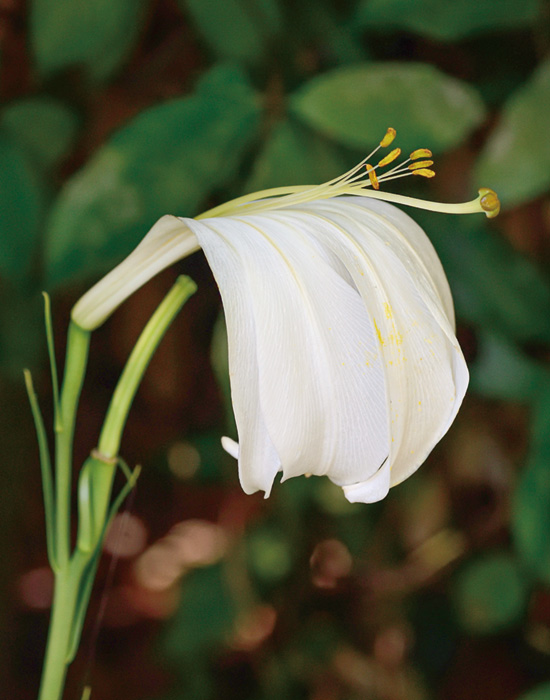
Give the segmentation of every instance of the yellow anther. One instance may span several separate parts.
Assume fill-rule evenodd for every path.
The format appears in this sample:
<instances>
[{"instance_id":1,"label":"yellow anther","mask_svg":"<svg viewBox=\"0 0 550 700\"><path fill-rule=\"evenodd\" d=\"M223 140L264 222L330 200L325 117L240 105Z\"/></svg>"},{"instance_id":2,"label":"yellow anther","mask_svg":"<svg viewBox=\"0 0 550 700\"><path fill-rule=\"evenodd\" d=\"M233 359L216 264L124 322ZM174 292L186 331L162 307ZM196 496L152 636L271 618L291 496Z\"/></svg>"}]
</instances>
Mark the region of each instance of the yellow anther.
<instances>
[{"instance_id":1,"label":"yellow anther","mask_svg":"<svg viewBox=\"0 0 550 700\"><path fill-rule=\"evenodd\" d=\"M480 205L488 218L494 218L500 213L500 202L496 193L492 190L488 188L482 188L478 190L480 197Z\"/></svg>"},{"instance_id":2,"label":"yellow anther","mask_svg":"<svg viewBox=\"0 0 550 700\"><path fill-rule=\"evenodd\" d=\"M390 145L393 141L394 140L396 135L396 130L392 127L388 128L386 133L379 145L382 147L386 147Z\"/></svg>"},{"instance_id":3,"label":"yellow anther","mask_svg":"<svg viewBox=\"0 0 550 700\"><path fill-rule=\"evenodd\" d=\"M373 188L377 190L379 189L379 182L374 169L370 164L366 164L366 167L370 182Z\"/></svg>"},{"instance_id":4,"label":"yellow anther","mask_svg":"<svg viewBox=\"0 0 550 700\"><path fill-rule=\"evenodd\" d=\"M394 161L401 153L401 149L399 148L395 148L385 157L378 163L379 167L383 167Z\"/></svg>"},{"instance_id":5,"label":"yellow anther","mask_svg":"<svg viewBox=\"0 0 550 700\"><path fill-rule=\"evenodd\" d=\"M409 156L411 160L415 160L419 158L431 158L432 156L432 152L428 149L418 149L414 151Z\"/></svg>"},{"instance_id":6,"label":"yellow anther","mask_svg":"<svg viewBox=\"0 0 550 700\"><path fill-rule=\"evenodd\" d=\"M428 168L433 165L434 161L432 160L426 160L422 161L417 161L413 163L412 163L407 166L409 170L415 170L424 168Z\"/></svg>"},{"instance_id":7,"label":"yellow anther","mask_svg":"<svg viewBox=\"0 0 550 700\"><path fill-rule=\"evenodd\" d=\"M419 169L411 171L413 175L422 176L422 177L431 178L435 176L435 172L434 171L430 169L422 168L423 169Z\"/></svg>"}]
</instances>

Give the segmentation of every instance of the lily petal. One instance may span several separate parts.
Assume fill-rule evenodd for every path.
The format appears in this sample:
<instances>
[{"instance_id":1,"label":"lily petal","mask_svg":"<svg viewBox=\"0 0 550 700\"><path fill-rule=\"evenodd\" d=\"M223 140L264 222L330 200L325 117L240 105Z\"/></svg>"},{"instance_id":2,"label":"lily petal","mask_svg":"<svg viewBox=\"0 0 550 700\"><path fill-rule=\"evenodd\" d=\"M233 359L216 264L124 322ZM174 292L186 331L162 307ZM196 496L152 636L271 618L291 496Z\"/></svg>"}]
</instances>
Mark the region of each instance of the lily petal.
<instances>
[{"instance_id":1,"label":"lily petal","mask_svg":"<svg viewBox=\"0 0 550 700\"><path fill-rule=\"evenodd\" d=\"M214 219L210 228L203 222L187 220L202 245L207 247L209 262L215 272L221 294L225 312L228 337L228 346L233 408L240 440L238 451L240 481L244 491L250 494L262 489L269 496L275 476L280 469L280 460L266 428L259 398L259 371L256 352L257 332L252 298L243 282L244 274L241 256L236 242L243 236L242 226L229 219ZM227 441L224 447L234 454L236 449Z\"/></svg>"},{"instance_id":2,"label":"lily petal","mask_svg":"<svg viewBox=\"0 0 550 700\"><path fill-rule=\"evenodd\" d=\"M310 207L309 211L317 218L316 230L319 237L341 260L352 276L376 328L380 349L385 359L391 440L390 449L391 485L399 483L419 467L453 421L467 388L468 371L453 329L454 318L449 310L451 303L447 285L443 283L441 267L427 237L412 219L401 212L399 229L395 225L395 216L392 206L382 203L340 201L336 199Z\"/></svg>"},{"instance_id":3,"label":"lily petal","mask_svg":"<svg viewBox=\"0 0 550 700\"><path fill-rule=\"evenodd\" d=\"M256 358L259 376L259 404L267 429L281 461L284 478L306 473L327 475L341 486L364 481L377 472L387 458L389 441L384 370L373 326L357 289L334 268L342 266L318 242L307 228L312 216L272 212L268 215L252 215L230 222L230 218L202 220L199 226L189 222L205 253L218 282L224 300L228 297L227 278L238 279L242 289L241 296L251 301L256 333ZM235 362L235 353L230 354L230 367L233 392L246 380L247 366ZM232 245L240 257L240 271L231 269L235 259L226 253L219 254L220 240ZM246 440L239 427L241 473L248 471L241 462ZM245 407L234 402L238 426L247 423L239 414ZM245 331L247 321L241 314L239 323ZM372 500L380 498L378 486ZM226 318L232 315L226 306Z\"/></svg>"}]
</instances>

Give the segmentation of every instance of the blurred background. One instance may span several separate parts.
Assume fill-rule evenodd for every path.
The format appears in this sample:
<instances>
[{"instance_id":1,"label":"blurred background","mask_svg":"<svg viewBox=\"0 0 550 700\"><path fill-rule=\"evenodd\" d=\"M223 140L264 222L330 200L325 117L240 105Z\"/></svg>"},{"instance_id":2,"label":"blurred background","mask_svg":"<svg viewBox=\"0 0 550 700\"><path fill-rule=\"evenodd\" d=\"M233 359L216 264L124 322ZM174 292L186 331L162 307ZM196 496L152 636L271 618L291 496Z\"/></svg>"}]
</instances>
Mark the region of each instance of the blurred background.
<instances>
[{"instance_id":1,"label":"blurred background","mask_svg":"<svg viewBox=\"0 0 550 700\"><path fill-rule=\"evenodd\" d=\"M225 332L217 288L200 253L161 275L130 299L94 337L77 429L76 468L94 445L114 385L141 328L180 272L190 274L200 286L160 346L135 402L120 453L130 465L143 464L139 485L109 532L79 655L69 674L66 699L80 700L85 683L92 683L94 700L361 700L548 700L550 696L550 202L550 4L544 0L116 0L0 0L0 685L2 698L36 698L47 629L52 580L47 564L38 454L21 368L31 368L48 426L53 416L40 291L52 294L57 357L61 367L69 312L79 295L134 247L158 217L167 213L189 216L239 194L269 186L318 183L342 173L369 152L391 125L404 152L429 147L436 157L434 181L401 181L389 189L441 201L471 200L482 184L498 191L504 208L497 220L410 212L429 234L445 266L455 297L459 337L471 370L471 387L455 424L421 470L378 505L350 505L327 480L298 478L274 487L270 500L241 493L234 461L220 449L219 435L233 430L228 393Z\"/></svg>"}]
</instances>

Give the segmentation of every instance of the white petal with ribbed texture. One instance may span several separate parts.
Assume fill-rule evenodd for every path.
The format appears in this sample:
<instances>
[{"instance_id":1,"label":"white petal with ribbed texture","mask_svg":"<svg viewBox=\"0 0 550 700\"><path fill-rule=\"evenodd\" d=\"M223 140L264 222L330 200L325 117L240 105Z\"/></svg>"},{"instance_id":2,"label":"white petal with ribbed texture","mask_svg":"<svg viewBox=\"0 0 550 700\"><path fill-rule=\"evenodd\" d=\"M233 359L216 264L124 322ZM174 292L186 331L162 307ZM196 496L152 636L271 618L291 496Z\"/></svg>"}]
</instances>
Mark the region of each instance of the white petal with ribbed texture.
<instances>
[{"instance_id":1,"label":"white petal with ribbed texture","mask_svg":"<svg viewBox=\"0 0 550 700\"><path fill-rule=\"evenodd\" d=\"M467 387L468 373L454 334L454 318L450 293L439 259L424 232L406 214L382 202L352 198L336 198L263 213L186 222L203 248L220 287L230 334L230 365L233 399L240 440L239 459L241 480L247 491L258 488L268 491L279 466L285 478L305 473L324 474L342 487L349 501L369 502L383 498L391 485L401 482L420 465L451 424ZM269 459L259 464L258 444L268 447Z\"/></svg>"},{"instance_id":2,"label":"white petal with ribbed texture","mask_svg":"<svg viewBox=\"0 0 550 700\"><path fill-rule=\"evenodd\" d=\"M211 220L211 227L200 221L189 221L201 244L208 248L208 259L216 277L220 289L226 317L232 400L240 442L238 452L240 481L246 494L262 490L269 496L274 478L280 467L280 461L266 428L259 400L259 375L257 359L257 333L253 302L246 280L246 273L238 245L233 245L242 235L242 226L229 219ZM236 452L231 445L229 451Z\"/></svg>"},{"instance_id":3,"label":"white petal with ribbed texture","mask_svg":"<svg viewBox=\"0 0 550 700\"><path fill-rule=\"evenodd\" d=\"M451 424L463 398L468 382L468 372L454 333L450 297L441 267L425 234L408 216L400 212L398 228L393 206L378 202L375 207L361 201L347 199L316 203L305 208L318 220L313 225L319 239L337 255L349 271L376 326L381 351L385 359L385 369L390 400L390 451L391 485L399 483L417 469Z\"/></svg>"},{"instance_id":4,"label":"white petal with ribbed texture","mask_svg":"<svg viewBox=\"0 0 550 700\"><path fill-rule=\"evenodd\" d=\"M284 478L306 473L327 475L336 483L342 486L365 481L378 472L388 455L388 409L382 358L377 346L375 330L355 287L335 269L343 266L306 230L310 215L289 217L279 211L267 214L248 216L239 220L215 219L189 223L205 252L224 297L226 277L239 278L243 294L251 300L256 335L255 340L258 375L259 405L268 433L279 457ZM222 237L238 252L242 266L237 270L232 259L218 251ZM229 357L233 390L247 380L245 367L237 367ZM247 440L239 428L241 472L244 476L249 468L242 464L242 456ZM365 486L364 500L377 500L384 495L374 483L371 499ZM245 424L239 417L243 406L234 405L238 424ZM229 323L230 313L226 306L226 315ZM247 320L240 319L244 329Z\"/></svg>"},{"instance_id":5,"label":"white petal with ribbed texture","mask_svg":"<svg viewBox=\"0 0 550 700\"><path fill-rule=\"evenodd\" d=\"M129 256L88 291L75 305L71 314L74 321L84 329L93 330L103 323L124 300L159 272L178 260L199 249L198 242L183 220L171 215L165 215L159 219Z\"/></svg>"}]
</instances>

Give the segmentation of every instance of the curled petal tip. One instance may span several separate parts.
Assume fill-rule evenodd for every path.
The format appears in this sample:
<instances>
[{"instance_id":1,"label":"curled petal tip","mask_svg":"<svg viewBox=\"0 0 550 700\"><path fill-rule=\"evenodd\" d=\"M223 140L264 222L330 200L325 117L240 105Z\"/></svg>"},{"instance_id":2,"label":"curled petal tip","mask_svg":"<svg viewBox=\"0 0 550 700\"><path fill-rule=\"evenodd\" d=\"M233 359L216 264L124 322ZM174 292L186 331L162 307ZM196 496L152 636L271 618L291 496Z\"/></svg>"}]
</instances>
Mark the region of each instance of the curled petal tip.
<instances>
[{"instance_id":1,"label":"curled petal tip","mask_svg":"<svg viewBox=\"0 0 550 700\"><path fill-rule=\"evenodd\" d=\"M486 188L479 189L480 200L480 204L483 210L486 214L487 218L494 218L500 213L500 202L497 194L492 189Z\"/></svg>"},{"instance_id":2,"label":"curled petal tip","mask_svg":"<svg viewBox=\"0 0 550 700\"><path fill-rule=\"evenodd\" d=\"M238 459L239 455L239 446L237 442L226 436L221 437L221 443L224 450L235 459Z\"/></svg>"}]
</instances>

